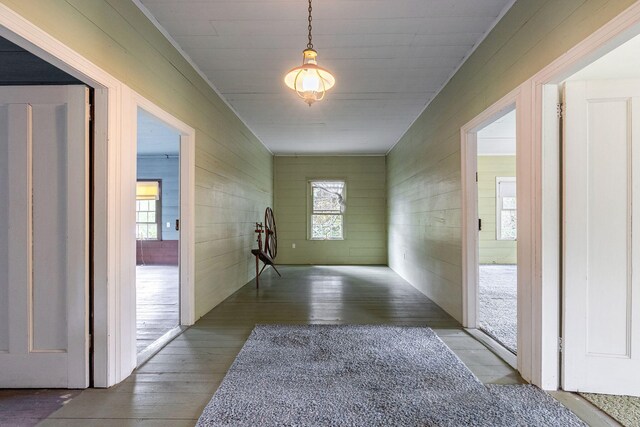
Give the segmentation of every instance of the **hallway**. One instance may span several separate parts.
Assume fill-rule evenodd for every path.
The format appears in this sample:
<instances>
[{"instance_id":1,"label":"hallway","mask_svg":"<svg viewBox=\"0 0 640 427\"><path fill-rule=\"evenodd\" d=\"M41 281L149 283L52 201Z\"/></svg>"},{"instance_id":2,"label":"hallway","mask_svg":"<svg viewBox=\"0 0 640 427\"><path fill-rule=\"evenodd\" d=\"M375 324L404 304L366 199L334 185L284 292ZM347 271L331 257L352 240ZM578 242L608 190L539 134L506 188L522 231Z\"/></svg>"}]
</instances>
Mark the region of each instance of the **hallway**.
<instances>
[{"instance_id":1,"label":"hallway","mask_svg":"<svg viewBox=\"0 0 640 427\"><path fill-rule=\"evenodd\" d=\"M282 279L268 271L261 277L260 291L256 291L254 282L250 282L202 318L193 326L169 344L124 382L110 389L90 389L83 392L41 424L45 426L92 426L153 425L192 426L216 390L255 324L261 323L282 324L366 324L429 325L470 369L484 383L512 384L522 382L518 373L465 332L455 320L387 267L350 267L290 266L281 268Z\"/></svg>"}]
</instances>

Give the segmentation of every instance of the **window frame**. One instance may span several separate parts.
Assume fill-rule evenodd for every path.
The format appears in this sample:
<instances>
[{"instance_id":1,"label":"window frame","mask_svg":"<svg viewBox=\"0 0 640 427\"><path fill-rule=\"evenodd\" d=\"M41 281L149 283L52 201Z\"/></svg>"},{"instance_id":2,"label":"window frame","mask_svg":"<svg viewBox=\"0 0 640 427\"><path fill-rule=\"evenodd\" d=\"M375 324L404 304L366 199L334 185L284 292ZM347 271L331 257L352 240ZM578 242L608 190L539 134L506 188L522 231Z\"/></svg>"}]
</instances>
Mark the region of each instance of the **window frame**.
<instances>
[{"instance_id":1,"label":"window frame","mask_svg":"<svg viewBox=\"0 0 640 427\"><path fill-rule=\"evenodd\" d=\"M136 204L135 208L136 218L135 225L136 223L136 241L162 241L162 199L162 179L141 178L143 179L137 179L136 182L158 182L158 200L156 200L156 207L155 211L156 215L157 234L157 238L153 239L139 239L137 233L137 224L154 224L151 222L145 222L141 223L137 221L137 213L139 212L137 208L137 202L139 201L136 197Z\"/></svg>"},{"instance_id":2,"label":"window frame","mask_svg":"<svg viewBox=\"0 0 640 427\"><path fill-rule=\"evenodd\" d=\"M510 176L506 177L502 176L496 176L495 187L496 209L496 228L496 237L495 235L497 241L503 241L507 242L512 241L517 241L517 218L516 221L516 236L514 239L502 237L502 215L501 215L503 211L516 211L516 219L517 217L517 187L516 190L516 209L503 209L503 198L500 193L500 183L505 182L511 182L516 183L516 177Z\"/></svg>"},{"instance_id":3,"label":"window frame","mask_svg":"<svg viewBox=\"0 0 640 427\"><path fill-rule=\"evenodd\" d=\"M313 226L313 216L315 213L313 207L313 184L317 182L341 182L345 185L343 191L345 203L348 197L347 194L347 188L348 184L346 178L332 177L325 178L319 178L307 179L307 240L314 241L342 241L346 240L347 231L346 228L346 217L345 213L327 214L330 215L342 216L342 238L332 238L328 239L320 238L312 238Z\"/></svg>"}]
</instances>

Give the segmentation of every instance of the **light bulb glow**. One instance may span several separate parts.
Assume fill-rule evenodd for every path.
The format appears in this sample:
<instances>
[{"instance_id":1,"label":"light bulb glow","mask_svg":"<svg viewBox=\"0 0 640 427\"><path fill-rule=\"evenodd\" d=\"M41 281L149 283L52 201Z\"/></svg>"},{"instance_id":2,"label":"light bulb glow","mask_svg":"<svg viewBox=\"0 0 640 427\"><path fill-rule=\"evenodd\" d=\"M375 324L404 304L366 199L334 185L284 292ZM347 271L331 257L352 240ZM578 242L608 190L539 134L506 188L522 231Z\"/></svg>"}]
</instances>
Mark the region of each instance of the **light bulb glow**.
<instances>
[{"instance_id":1,"label":"light bulb glow","mask_svg":"<svg viewBox=\"0 0 640 427\"><path fill-rule=\"evenodd\" d=\"M304 76L302 76L302 92L311 91L318 91L320 87L320 80L319 76L315 73L311 71L307 71Z\"/></svg>"}]
</instances>

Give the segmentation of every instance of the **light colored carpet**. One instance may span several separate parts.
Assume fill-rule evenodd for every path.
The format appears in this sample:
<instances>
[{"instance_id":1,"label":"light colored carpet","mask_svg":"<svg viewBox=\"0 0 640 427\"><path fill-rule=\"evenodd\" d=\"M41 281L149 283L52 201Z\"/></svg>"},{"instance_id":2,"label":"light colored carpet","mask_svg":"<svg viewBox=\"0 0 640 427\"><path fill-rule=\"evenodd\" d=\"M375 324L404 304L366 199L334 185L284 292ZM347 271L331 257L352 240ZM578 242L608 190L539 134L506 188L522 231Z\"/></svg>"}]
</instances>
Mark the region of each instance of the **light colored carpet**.
<instances>
[{"instance_id":1,"label":"light colored carpet","mask_svg":"<svg viewBox=\"0 0 640 427\"><path fill-rule=\"evenodd\" d=\"M479 292L480 298L479 327L513 352L517 353L517 265L481 265L479 271Z\"/></svg>"},{"instance_id":2,"label":"light colored carpet","mask_svg":"<svg viewBox=\"0 0 640 427\"><path fill-rule=\"evenodd\" d=\"M640 427L640 397L621 396L585 393L579 394L626 427Z\"/></svg>"},{"instance_id":3,"label":"light colored carpet","mask_svg":"<svg viewBox=\"0 0 640 427\"><path fill-rule=\"evenodd\" d=\"M199 419L198 426L490 426L585 426L576 416L544 392L532 386L484 386L429 328L380 326L274 326L262 325L255 328L214 396Z\"/></svg>"}]
</instances>

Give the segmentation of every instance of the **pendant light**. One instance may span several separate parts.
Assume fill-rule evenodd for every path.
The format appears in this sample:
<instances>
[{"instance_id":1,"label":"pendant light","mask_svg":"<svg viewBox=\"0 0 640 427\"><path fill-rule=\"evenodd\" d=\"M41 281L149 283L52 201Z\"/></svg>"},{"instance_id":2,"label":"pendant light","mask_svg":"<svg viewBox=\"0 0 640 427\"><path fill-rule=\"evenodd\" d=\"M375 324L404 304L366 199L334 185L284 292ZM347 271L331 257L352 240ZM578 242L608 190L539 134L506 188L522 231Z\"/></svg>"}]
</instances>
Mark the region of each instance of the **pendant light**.
<instances>
[{"instance_id":1,"label":"pendant light","mask_svg":"<svg viewBox=\"0 0 640 427\"><path fill-rule=\"evenodd\" d=\"M310 106L315 102L323 99L327 90L331 89L335 83L335 79L329 71L317 65L317 51L313 49L312 36L312 0L309 0L308 14L308 42L307 47L303 52L303 62L301 66L294 68L287 73L284 79L286 85L297 93L297 95L301 98Z\"/></svg>"}]
</instances>

